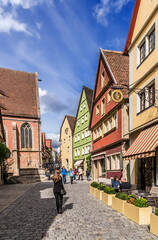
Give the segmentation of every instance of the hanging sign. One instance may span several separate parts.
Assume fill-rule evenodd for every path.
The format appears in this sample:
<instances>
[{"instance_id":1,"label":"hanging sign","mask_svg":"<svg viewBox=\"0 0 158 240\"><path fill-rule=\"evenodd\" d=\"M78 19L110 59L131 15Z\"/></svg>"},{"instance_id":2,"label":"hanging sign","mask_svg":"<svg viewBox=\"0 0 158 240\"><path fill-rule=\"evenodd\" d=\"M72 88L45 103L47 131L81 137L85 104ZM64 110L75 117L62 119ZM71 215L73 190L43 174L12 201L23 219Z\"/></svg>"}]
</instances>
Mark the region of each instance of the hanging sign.
<instances>
[{"instance_id":1,"label":"hanging sign","mask_svg":"<svg viewBox=\"0 0 158 240\"><path fill-rule=\"evenodd\" d=\"M115 90L112 92L112 96L111 96L113 101L117 102L121 102L123 98L123 93L119 90Z\"/></svg>"}]
</instances>

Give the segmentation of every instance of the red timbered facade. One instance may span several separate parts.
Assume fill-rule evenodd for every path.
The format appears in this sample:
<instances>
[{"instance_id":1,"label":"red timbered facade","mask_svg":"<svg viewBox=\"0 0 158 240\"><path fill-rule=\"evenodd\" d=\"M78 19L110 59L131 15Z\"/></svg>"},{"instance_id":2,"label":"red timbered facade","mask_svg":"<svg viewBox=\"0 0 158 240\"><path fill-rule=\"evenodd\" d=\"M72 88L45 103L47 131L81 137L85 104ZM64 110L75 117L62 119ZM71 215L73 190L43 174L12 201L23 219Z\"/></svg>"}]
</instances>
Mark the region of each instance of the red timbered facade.
<instances>
[{"instance_id":1,"label":"red timbered facade","mask_svg":"<svg viewBox=\"0 0 158 240\"><path fill-rule=\"evenodd\" d=\"M128 99L126 86L123 92L123 99L117 103L112 100L112 93L113 89L121 85L121 84L128 85L129 74L129 61L128 56L124 56L122 52L111 51L105 50L100 49L99 57L94 90L92 110L91 111L90 128L92 132L92 168L93 180L98 180L107 182L112 177L117 176L121 179L123 168L122 155L128 147Z\"/></svg>"}]
</instances>

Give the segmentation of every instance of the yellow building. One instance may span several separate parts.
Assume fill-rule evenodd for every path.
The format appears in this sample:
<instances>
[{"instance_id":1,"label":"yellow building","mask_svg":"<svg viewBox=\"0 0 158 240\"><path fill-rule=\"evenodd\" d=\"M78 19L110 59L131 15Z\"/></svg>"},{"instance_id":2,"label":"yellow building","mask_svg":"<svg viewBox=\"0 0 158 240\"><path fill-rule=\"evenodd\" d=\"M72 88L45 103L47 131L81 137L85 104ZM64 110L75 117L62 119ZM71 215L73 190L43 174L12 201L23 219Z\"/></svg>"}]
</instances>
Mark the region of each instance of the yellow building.
<instances>
[{"instance_id":1,"label":"yellow building","mask_svg":"<svg viewBox=\"0 0 158 240\"><path fill-rule=\"evenodd\" d=\"M138 188L153 192L158 192L158 174L158 97L158 0L136 0L125 48L124 53L129 55L130 62L129 73L129 125L130 147L124 155L124 160L129 160L130 164L130 177L131 183L136 185Z\"/></svg>"},{"instance_id":2,"label":"yellow building","mask_svg":"<svg viewBox=\"0 0 158 240\"><path fill-rule=\"evenodd\" d=\"M63 167L64 165L67 170L68 170L73 167L73 152L72 148L73 140L73 133L75 125L76 118L74 116L70 116L66 115L61 126L60 131L60 140L59 138L60 144L60 151L61 163Z\"/></svg>"}]
</instances>

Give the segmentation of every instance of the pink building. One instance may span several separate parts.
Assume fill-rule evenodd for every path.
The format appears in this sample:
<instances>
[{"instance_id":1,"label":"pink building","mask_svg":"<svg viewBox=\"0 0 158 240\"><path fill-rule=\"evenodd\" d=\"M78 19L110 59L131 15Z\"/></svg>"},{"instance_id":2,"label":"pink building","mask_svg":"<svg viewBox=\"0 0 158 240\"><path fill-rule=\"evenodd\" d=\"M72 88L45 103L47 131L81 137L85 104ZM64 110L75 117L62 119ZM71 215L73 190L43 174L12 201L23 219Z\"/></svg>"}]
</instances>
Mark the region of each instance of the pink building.
<instances>
[{"instance_id":1,"label":"pink building","mask_svg":"<svg viewBox=\"0 0 158 240\"><path fill-rule=\"evenodd\" d=\"M41 130L40 113L40 109L38 87L38 77L37 73L28 73L26 72L0 68L0 85L3 91L6 92L9 97L1 100L2 104L4 104L7 110L2 110L2 115L4 127L6 142L6 146L11 150L11 156L8 160L8 171L11 175L18 176L28 169L37 169L41 166L42 162L41 151Z\"/></svg>"}]
</instances>

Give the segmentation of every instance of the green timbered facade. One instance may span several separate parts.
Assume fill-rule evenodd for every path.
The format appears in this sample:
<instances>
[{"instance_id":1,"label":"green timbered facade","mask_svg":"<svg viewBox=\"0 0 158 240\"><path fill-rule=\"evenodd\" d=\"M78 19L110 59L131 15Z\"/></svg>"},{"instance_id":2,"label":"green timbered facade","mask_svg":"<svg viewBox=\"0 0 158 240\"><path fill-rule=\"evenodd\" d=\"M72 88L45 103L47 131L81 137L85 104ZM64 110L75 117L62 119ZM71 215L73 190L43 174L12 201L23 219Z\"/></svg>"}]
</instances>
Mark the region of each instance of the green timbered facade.
<instances>
[{"instance_id":1,"label":"green timbered facade","mask_svg":"<svg viewBox=\"0 0 158 240\"><path fill-rule=\"evenodd\" d=\"M73 158L74 166L82 166L85 172L87 168L87 165L90 169L91 163L91 153L90 155L92 139L91 136L91 132L89 129L90 111L92 103L93 90L83 86L83 87L78 107L74 132L73 137Z\"/></svg>"}]
</instances>

